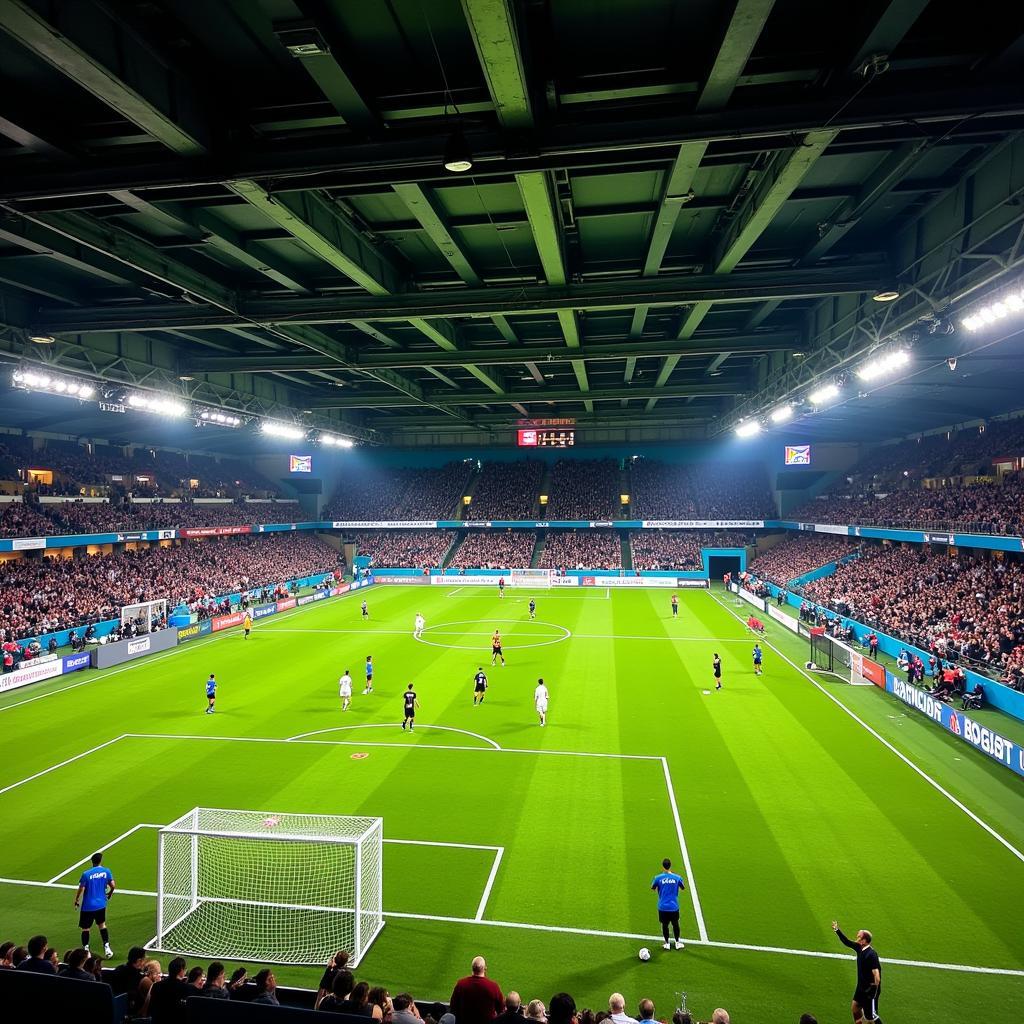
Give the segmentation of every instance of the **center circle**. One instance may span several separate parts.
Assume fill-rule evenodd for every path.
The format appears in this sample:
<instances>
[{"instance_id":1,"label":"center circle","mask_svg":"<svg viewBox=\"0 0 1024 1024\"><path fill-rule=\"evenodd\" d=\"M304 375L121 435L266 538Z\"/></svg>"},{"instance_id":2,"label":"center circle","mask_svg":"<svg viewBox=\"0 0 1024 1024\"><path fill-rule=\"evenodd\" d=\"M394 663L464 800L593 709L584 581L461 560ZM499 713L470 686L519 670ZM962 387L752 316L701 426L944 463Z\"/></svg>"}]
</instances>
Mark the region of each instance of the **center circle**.
<instances>
[{"instance_id":1,"label":"center circle","mask_svg":"<svg viewBox=\"0 0 1024 1024\"><path fill-rule=\"evenodd\" d=\"M489 650L489 640L494 631L475 633L458 630L458 636L468 636L479 635L482 639L480 644L470 645L438 642L427 638L424 634L434 631L436 635L443 635L443 630L447 627L456 627L462 625L480 626L482 620L459 620L451 622L445 622L425 627L422 634L414 639L425 644L441 648L479 652ZM560 632L556 635L534 642L510 644L503 643L503 649L516 650L546 646L562 642L572 637L570 630L563 626L538 620L520 620L492 619L488 621L498 624L510 624L516 626L527 626L531 623L540 626L546 626Z\"/></svg>"}]
</instances>

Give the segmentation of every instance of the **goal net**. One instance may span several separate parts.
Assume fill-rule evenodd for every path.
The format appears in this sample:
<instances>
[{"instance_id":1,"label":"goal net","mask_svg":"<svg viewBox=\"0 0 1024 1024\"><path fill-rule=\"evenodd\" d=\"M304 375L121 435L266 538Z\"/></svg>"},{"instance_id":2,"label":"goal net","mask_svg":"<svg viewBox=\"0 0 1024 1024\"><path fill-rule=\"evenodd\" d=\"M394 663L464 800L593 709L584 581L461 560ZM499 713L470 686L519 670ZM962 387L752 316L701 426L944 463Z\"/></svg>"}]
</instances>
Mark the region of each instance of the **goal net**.
<instances>
[{"instance_id":1,"label":"goal net","mask_svg":"<svg viewBox=\"0 0 1024 1024\"><path fill-rule=\"evenodd\" d=\"M553 570L538 568L529 568L525 569L511 569L510 574L511 587L520 587L550 588Z\"/></svg>"},{"instance_id":2,"label":"goal net","mask_svg":"<svg viewBox=\"0 0 1024 1024\"><path fill-rule=\"evenodd\" d=\"M340 948L352 951L351 966L357 965L382 928L382 822L381 818L275 813L261 811L195 808L159 831L157 933L150 948L192 956L294 964L322 964Z\"/></svg>"},{"instance_id":3,"label":"goal net","mask_svg":"<svg viewBox=\"0 0 1024 1024\"><path fill-rule=\"evenodd\" d=\"M121 610L120 620L122 628L129 620L139 626L141 631L150 632L155 621L166 619L167 603L165 599L157 600L124 606Z\"/></svg>"},{"instance_id":4,"label":"goal net","mask_svg":"<svg viewBox=\"0 0 1024 1024\"><path fill-rule=\"evenodd\" d=\"M813 631L810 635L810 660L819 672L835 675L844 681L857 684L861 682L861 673L862 659L861 654L845 644L821 632Z\"/></svg>"}]
</instances>

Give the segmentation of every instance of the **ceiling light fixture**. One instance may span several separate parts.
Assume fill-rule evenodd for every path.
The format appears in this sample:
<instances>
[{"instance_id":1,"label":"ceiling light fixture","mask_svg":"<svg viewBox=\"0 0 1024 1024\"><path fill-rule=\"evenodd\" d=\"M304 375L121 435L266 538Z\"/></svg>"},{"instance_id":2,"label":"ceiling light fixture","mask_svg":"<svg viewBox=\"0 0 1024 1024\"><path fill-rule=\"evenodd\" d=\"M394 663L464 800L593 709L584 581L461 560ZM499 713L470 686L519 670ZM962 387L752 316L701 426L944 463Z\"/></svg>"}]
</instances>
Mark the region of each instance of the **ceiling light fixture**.
<instances>
[{"instance_id":1,"label":"ceiling light fixture","mask_svg":"<svg viewBox=\"0 0 1024 1024\"><path fill-rule=\"evenodd\" d=\"M305 431L296 425L279 421L267 420L263 420L260 425L261 432L269 436L278 437L290 440L299 440L305 437Z\"/></svg>"},{"instance_id":2,"label":"ceiling light fixture","mask_svg":"<svg viewBox=\"0 0 1024 1024\"><path fill-rule=\"evenodd\" d=\"M96 387L87 381L80 381L73 378L54 375L42 370L28 369L18 369L13 372L11 380L13 386L21 390L32 391L76 398L83 402L96 397Z\"/></svg>"},{"instance_id":3,"label":"ceiling light fixture","mask_svg":"<svg viewBox=\"0 0 1024 1024\"><path fill-rule=\"evenodd\" d=\"M321 433L318 438L320 444L330 447L353 448L355 443L352 439L331 434L325 433Z\"/></svg>"},{"instance_id":4,"label":"ceiling light fixture","mask_svg":"<svg viewBox=\"0 0 1024 1024\"><path fill-rule=\"evenodd\" d=\"M33 343L39 345L50 345L54 344L56 339L50 335L30 335L29 340Z\"/></svg>"},{"instance_id":5,"label":"ceiling light fixture","mask_svg":"<svg viewBox=\"0 0 1024 1024\"><path fill-rule=\"evenodd\" d=\"M968 330L973 332L1012 315L1019 315L1024 312L1024 289L1013 291L1004 294L996 301L981 307L961 320L961 324Z\"/></svg>"},{"instance_id":6,"label":"ceiling light fixture","mask_svg":"<svg viewBox=\"0 0 1024 1024\"><path fill-rule=\"evenodd\" d=\"M910 360L910 354L904 350L900 349L872 359L857 369L856 374L863 381L870 382L893 373L907 364Z\"/></svg>"},{"instance_id":7,"label":"ceiling light fixture","mask_svg":"<svg viewBox=\"0 0 1024 1024\"><path fill-rule=\"evenodd\" d=\"M473 159L472 152L460 127L456 128L449 136L446 142L444 150L443 165L446 170L452 173L464 173L470 171L473 166Z\"/></svg>"},{"instance_id":8,"label":"ceiling light fixture","mask_svg":"<svg viewBox=\"0 0 1024 1024\"><path fill-rule=\"evenodd\" d=\"M158 415L176 418L183 417L189 413L189 407L178 399L161 397L140 393L133 393L128 396L126 403L133 410L153 413Z\"/></svg>"},{"instance_id":9,"label":"ceiling light fixture","mask_svg":"<svg viewBox=\"0 0 1024 1024\"><path fill-rule=\"evenodd\" d=\"M839 387L834 383L829 383L817 389L809 394L808 399L813 405L822 405L837 397L840 393Z\"/></svg>"},{"instance_id":10,"label":"ceiling light fixture","mask_svg":"<svg viewBox=\"0 0 1024 1024\"><path fill-rule=\"evenodd\" d=\"M743 438L748 438L754 436L760 432L761 426L757 420L747 420L737 426L735 432L738 437Z\"/></svg>"},{"instance_id":11,"label":"ceiling light fixture","mask_svg":"<svg viewBox=\"0 0 1024 1024\"><path fill-rule=\"evenodd\" d=\"M217 410L209 409L204 409L198 414L197 421L199 426L210 424L235 428L239 427L242 423L242 419L237 416Z\"/></svg>"},{"instance_id":12,"label":"ceiling light fixture","mask_svg":"<svg viewBox=\"0 0 1024 1024\"><path fill-rule=\"evenodd\" d=\"M794 411L791 405L786 404L778 407L771 412L769 417L772 423L778 424L788 421L793 415Z\"/></svg>"},{"instance_id":13,"label":"ceiling light fixture","mask_svg":"<svg viewBox=\"0 0 1024 1024\"><path fill-rule=\"evenodd\" d=\"M893 281L885 281L876 291L872 297L875 302L882 303L889 303L897 300L901 297L901 292L897 282Z\"/></svg>"}]
</instances>

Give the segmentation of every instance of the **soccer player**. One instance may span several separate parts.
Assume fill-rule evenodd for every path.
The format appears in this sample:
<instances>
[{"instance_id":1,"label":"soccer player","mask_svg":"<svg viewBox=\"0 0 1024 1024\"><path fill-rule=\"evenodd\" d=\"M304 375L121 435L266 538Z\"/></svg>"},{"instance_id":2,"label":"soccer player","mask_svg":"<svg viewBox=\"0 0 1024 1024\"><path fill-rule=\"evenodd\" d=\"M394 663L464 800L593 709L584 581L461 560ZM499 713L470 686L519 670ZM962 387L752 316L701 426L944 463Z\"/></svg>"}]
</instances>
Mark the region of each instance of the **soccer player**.
<instances>
[{"instance_id":1,"label":"soccer player","mask_svg":"<svg viewBox=\"0 0 1024 1024\"><path fill-rule=\"evenodd\" d=\"M487 677L481 665L474 677L474 692L473 703L475 707L478 704L482 704L488 684Z\"/></svg>"},{"instance_id":2,"label":"soccer player","mask_svg":"<svg viewBox=\"0 0 1024 1024\"><path fill-rule=\"evenodd\" d=\"M210 714L214 713L215 709L216 692L217 686L214 673L211 673L206 683L206 694L208 702L208 706L205 713Z\"/></svg>"},{"instance_id":3,"label":"soccer player","mask_svg":"<svg viewBox=\"0 0 1024 1024\"><path fill-rule=\"evenodd\" d=\"M366 656L365 669L366 686L363 692L365 696L373 691L373 670L372 655Z\"/></svg>"},{"instance_id":4,"label":"soccer player","mask_svg":"<svg viewBox=\"0 0 1024 1024\"><path fill-rule=\"evenodd\" d=\"M538 683L535 689L535 708L539 716L541 727L546 726L546 716L548 708L549 694L543 678L539 678Z\"/></svg>"},{"instance_id":5,"label":"soccer player","mask_svg":"<svg viewBox=\"0 0 1024 1024\"><path fill-rule=\"evenodd\" d=\"M368 609L367 601L364 599L361 604L361 615L363 620L367 620L369 616Z\"/></svg>"},{"instance_id":6,"label":"soccer player","mask_svg":"<svg viewBox=\"0 0 1024 1024\"><path fill-rule=\"evenodd\" d=\"M496 628L492 638L492 668L497 658L500 658L502 667L505 667L505 660L503 654L502 642L499 630Z\"/></svg>"},{"instance_id":7,"label":"soccer player","mask_svg":"<svg viewBox=\"0 0 1024 1024\"><path fill-rule=\"evenodd\" d=\"M759 643L755 643L752 654L753 658L753 669L756 676L762 675L762 660L763 654Z\"/></svg>"},{"instance_id":8,"label":"soccer player","mask_svg":"<svg viewBox=\"0 0 1024 1024\"><path fill-rule=\"evenodd\" d=\"M673 928L675 949L684 949L684 943L680 938L679 915L679 893L685 889L684 879L679 875L671 871L671 861L666 857L662 862L663 871L655 876L650 889L658 893L658 911L664 939L663 949L672 949L669 937L669 924Z\"/></svg>"},{"instance_id":9,"label":"soccer player","mask_svg":"<svg viewBox=\"0 0 1024 1024\"><path fill-rule=\"evenodd\" d=\"M833 921L832 926L840 941L846 946L856 951L857 967L857 986L851 1002L851 1011L854 1022L869 1021L881 1024L881 1019L878 1015L878 1005L881 987L881 968L879 956L872 946L872 936L869 930L859 930L856 934L856 940L851 940L843 934L837 921Z\"/></svg>"},{"instance_id":10,"label":"soccer player","mask_svg":"<svg viewBox=\"0 0 1024 1024\"><path fill-rule=\"evenodd\" d=\"M419 639L421 636L425 626L425 620L421 613L418 612L415 617L414 622L414 638Z\"/></svg>"},{"instance_id":11,"label":"soccer player","mask_svg":"<svg viewBox=\"0 0 1024 1024\"><path fill-rule=\"evenodd\" d=\"M348 669L346 668L343 675L339 678L339 696L342 702L342 711L347 711L351 705L352 685L352 679Z\"/></svg>"},{"instance_id":12,"label":"soccer player","mask_svg":"<svg viewBox=\"0 0 1024 1024\"><path fill-rule=\"evenodd\" d=\"M535 619L536 608L536 604L535 599L531 598L528 605L529 611L529 615L530 619Z\"/></svg>"},{"instance_id":13,"label":"soccer player","mask_svg":"<svg viewBox=\"0 0 1024 1024\"><path fill-rule=\"evenodd\" d=\"M503 599L504 595L505 585L505 581L503 576L499 578L498 584L499 594L499 598Z\"/></svg>"},{"instance_id":14,"label":"soccer player","mask_svg":"<svg viewBox=\"0 0 1024 1024\"><path fill-rule=\"evenodd\" d=\"M250 612L246 611L243 621L243 639L248 639L250 635L252 627L252 617Z\"/></svg>"},{"instance_id":15,"label":"soccer player","mask_svg":"<svg viewBox=\"0 0 1024 1024\"><path fill-rule=\"evenodd\" d=\"M404 695L404 717L402 725L403 731L408 723L409 732L413 731L415 714L416 708L420 706L412 683L409 683L406 691Z\"/></svg>"},{"instance_id":16,"label":"soccer player","mask_svg":"<svg viewBox=\"0 0 1024 1024\"><path fill-rule=\"evenodd\" d=\"M101 939L104 945L104 956L109 959L114 955L109 943L109 934L106 924L106 907L115 890L115 884L112 872L102 865L102 853L94 853L91 859L91 867L85 870L81 876L73 904L77 910L81 905L79 923L83 948L88 952L90 939L91 926L95 923L99 930Z\"/></svg>"},{"instance_id":17,"label":"soccer player","mask_svg":"<svg viewBox=\"0 0 1024 1024\"><path fill-rule=\"evenodd\" d=\"M675 592L671 597L671 606L672 618L678 618L678 596Z\"/></svg>"},{"instance_id":18,"label":"soccer player","mask_svg":"<svg viewBox=\"0 0 1024 1024\"><path fill-rule=\"evenodd\" d=\"M722 675L721 660L717 652L713 655L713 672L715 680L715 689L718 690L722 689Z\"/></svg>"}]
</instances>

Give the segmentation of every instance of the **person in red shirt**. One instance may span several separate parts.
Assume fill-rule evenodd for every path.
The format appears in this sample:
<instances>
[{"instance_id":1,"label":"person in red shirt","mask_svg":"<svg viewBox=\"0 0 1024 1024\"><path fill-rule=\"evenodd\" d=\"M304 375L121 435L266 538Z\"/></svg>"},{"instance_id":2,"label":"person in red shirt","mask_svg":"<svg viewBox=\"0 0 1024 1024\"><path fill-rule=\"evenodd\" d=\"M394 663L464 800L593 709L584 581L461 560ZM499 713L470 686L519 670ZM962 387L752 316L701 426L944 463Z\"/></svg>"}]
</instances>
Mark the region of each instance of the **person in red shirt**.
<instances>
[{"instance_id":1,"label":"person in red shirt","mask_svg":"<svg viewBox=\"0 0 1024 1024\"><path fill-rule=\"evenodd\" d=\"M486 976L486 963L483 957L478 956L473 959L471 966L471 975L460 979L456 982L450 1001L450 1008L459 1024L487 1024L504 1011L504 1000L500 987Z\"/></svg>"}]
</instances>

